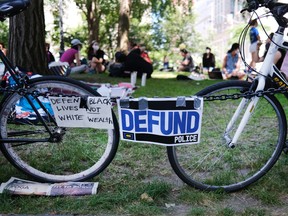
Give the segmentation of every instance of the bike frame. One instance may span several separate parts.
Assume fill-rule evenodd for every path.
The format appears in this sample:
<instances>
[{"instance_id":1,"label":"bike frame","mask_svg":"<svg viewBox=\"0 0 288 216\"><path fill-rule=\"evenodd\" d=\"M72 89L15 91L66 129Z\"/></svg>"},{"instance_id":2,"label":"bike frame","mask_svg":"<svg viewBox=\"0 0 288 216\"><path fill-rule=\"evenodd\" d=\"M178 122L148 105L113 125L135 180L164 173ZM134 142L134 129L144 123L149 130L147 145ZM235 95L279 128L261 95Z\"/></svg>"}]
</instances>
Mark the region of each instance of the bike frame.
<instances>
[{"instance_id":1,"label":"bike frame","mask_svg":"<svg viewBox=\"0 0 288 216\"><path fill-rule=\"evenodd\" d=\"M261 68L259 74L255 80L254 79L252 85L256 84L256 90L254 91L259 91L264 90L267 79L268 76L273 77L275 74L284 84L288 85L287 80L280 77L279 75L279 71L277 71L277 67L273 64L275 55L279 47L277 44L281 44L284 48L284 32L285 28L279 26L278 30L276 31L274 35L266 56L264 60ZM244 106L248 103L248 99L243 98L227 126L227 127L224 133L224 137L229 147L234 148L237 144L238 138L239 138L249 119L259 100L259 97L255 96L251 100L248 105L244 114L234 135L232 139L229 137L229 133L232 129L236 121L239 117L241 112L244 108Z\"/></svg>"},{"instance_id":2,"label":"bike frame","mask_svg":"<svg viewBox=\"0 0 288 216\"><path fill-rule=\"evenodd\" d=\"M26 99L41 122L50 136L49 138L40 139L35 141L35 139L31 140L27 138L23 139L24 140L17 139L13 139L5 138L7 139L0 138L0 143L4 143L7 142L11 143L15 142L19 143L19 141L23 142L23 144L18 144L21 145L34 142L46 142L50 140L53 136L52 132L47 125L45 121L33 103L29 95L32 95L35 99L41 108L46 112L48 116L57 127L57 125L55 121L47 110L39 100L37 96L38 95L28 94L24 91L21 93L25 99ZM11 62L4 54L0 49L0 58L4 64L5 66L5 71L7 70L10 74L15 82L17 86L16 89L12 89L16 92L20 89L26 89L27 87L27 77L21 77L19 70L15 69L15 68ZM0 87L2 92L8 92L11 90L4 88ZM4 98L1 100L5 100L5 96Z\"/></svg>"}]
</instances>

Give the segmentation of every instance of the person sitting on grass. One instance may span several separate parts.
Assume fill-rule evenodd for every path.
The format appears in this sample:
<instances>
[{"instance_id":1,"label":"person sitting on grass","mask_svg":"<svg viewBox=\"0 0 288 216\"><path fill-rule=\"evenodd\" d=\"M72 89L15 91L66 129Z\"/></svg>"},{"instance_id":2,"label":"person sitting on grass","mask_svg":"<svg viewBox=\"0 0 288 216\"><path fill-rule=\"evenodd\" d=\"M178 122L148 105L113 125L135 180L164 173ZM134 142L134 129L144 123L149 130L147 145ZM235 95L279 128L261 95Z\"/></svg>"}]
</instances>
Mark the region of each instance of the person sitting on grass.
<instances>
[{"instance_id":1,"label":"person sitting on grass","mask_svg":"<svg viewBox=\"0 0 288 216\"><path fill-rule=\"evenodd\" d=\"M91 74L98 73L104 73L106 69L105 62L106 64L104 57L105 53L101 48L100 50L99 44L96 40L92 41L88 48L88 53L87 51L88 57L88 61L90 62L90 66L89 73L93 73Z\"/></svg>"},{"instance_id":2,"label":"person sitting on grass","mask_svg":"<svg viewBox=\"0 0 288 216\"><path fill-rule=\"evenodd\" d=\"M233 78L242 79L246 76L245 72L240 70L241 58L239 55L239 45L238 43L234 43L231 48L227 53L223 61L222 70L222 76L224 80L230 79Z\"/></svg>"},{"instance_id":3,"label":"person sitting on grass","mask_svg":"<svg viewBox=\"0 0 288 216\"><path fill-rule=\"evenodd\" d=\"M192 72L194 68L194 64L193 59L190 53L185 49L180 49L180 53L183 58L183 60L179 63L178 70L178 71L187 72Z\"/></svg>"},{"instance_id":4,"label":"person sitting on grass","mask_svg":"<svg viewBox=\"0 0 288 216\"><path fill-rule=\"evenodd\" d=\"M80 51L82 47L82 44L79 39L73 39L71 42L71 48L65 51L62 55L60 59L61 62L68 62L68 63L71 68L71 73L83 73L87 71L88 67L87 65L83 64L81 64L80 55ZM76 61L76 63L73 62Z\"/></svg>"}]
</instances>

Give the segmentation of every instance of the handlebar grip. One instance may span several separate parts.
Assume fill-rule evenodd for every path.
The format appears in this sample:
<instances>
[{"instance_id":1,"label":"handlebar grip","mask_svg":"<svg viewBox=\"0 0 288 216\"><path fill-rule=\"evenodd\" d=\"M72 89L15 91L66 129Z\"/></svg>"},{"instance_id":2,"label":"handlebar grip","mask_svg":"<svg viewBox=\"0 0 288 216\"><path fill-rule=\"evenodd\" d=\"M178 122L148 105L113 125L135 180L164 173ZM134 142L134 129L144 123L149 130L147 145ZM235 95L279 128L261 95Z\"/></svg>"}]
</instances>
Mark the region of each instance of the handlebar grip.
<instances>
[{"instance_id":1,"label":"handlebar grip","mask_svg":"<svg viewBox=\"0 0 288 216\"><path fill-rule=\"evenodd\" d=\"M245 8L241 10L240 13L242 13L246 11L250 11L249 10L248 8Z\"/></svg>"},{"instance_id":2,"label":"handlebar grip","mask_svg":"<svg viewBox=\"0 0 288 216\"><path fill-rule=\"evenodd\" d=\"M251 12L258 9L259 7L259 2L256 0L247 0L248 5L248 9L246 9L250 12Z\"/></svg>"}]
</instances>

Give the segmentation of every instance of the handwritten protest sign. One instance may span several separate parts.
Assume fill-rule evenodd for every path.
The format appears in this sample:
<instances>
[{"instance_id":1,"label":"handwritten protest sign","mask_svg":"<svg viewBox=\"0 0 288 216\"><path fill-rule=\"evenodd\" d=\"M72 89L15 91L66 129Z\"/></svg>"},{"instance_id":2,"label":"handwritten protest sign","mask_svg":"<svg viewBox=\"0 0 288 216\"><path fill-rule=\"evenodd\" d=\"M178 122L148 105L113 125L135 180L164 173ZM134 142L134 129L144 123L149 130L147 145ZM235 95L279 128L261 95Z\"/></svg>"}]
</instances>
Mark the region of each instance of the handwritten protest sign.
<instances>
[{"instance_id":1,"label":"handwritten protest sign","mask_svg":"<svg viewBox=\"0 0 288 216\"><path fill-rule=\"evenodd\" d=\"M84 107L81 107L81 97L49 97L50 102L53 110L56 121L58 126L63 127L77 127L105 129L114 129L111 107L111 102L109 98L103 97L88 97L87 102Z\"/></svg>"}]
</instances>

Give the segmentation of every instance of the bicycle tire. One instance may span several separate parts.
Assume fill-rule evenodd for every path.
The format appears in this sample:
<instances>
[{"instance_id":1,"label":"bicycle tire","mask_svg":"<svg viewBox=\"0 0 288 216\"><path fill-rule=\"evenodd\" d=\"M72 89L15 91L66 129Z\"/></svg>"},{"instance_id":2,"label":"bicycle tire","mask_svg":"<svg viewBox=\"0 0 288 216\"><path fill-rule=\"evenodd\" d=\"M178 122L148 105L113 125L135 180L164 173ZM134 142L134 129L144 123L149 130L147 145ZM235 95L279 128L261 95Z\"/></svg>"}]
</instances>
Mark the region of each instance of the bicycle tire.
<instances>
[{"instance_id":1,"label":"bicycle tire","mask_svg":"<svg viewBox=\"0 0 288 216\"><path fill-rule=\"evenodd\" d=\"M62 128L63 136L56 143L50 140L45 142L37 142L37 139L49 138L49 134L42 124L32 116L22 118L16 117L19 100L24 97L17 93L12 93L4 98L1 104L0 118L1 130L1 138L15 138L17 142L10 143L5 141L0 147L6 158L17 168L34 179L43 182L52 182L83 181L91 178L102 172L110 163L116 154L119 142L119 129L117 120L112 110L114 129L71 128ZM29 86L28 93L31 98L34 90L41 91L41 93L48 92L51 96L55 95L70 96L100 96L96 91L81 82L62 77L49 76L29 80ZM44 121L48 124L48 128L56 128L51 119L45 117ZM27 144L19 140L25 138L34 139ZM41 97L41 101L45 101L46 97L42 94Z\"/></svg>"},{"instance_id":2,"label":"bicycle tire","mask_svg":"<svg viewBox=\"0 0 288 216\"><path fill-rule=\"evenodd\" d=\"M238 141L236 147L232 148L227 145L223 137L224 132L228 123L239 104L240 100L224 100L204 101L201 135L201 140L200 144L185 146L167 147L167 152L170 163L175 172L185 183L198 189L209 191L222 190L229 192L240 190L255 182L267 173L271 169L278 159L283 149L286 138L287 123L285 114L281 105L274 95L264 95L259 101ZM201 96L224 95L243 92L244 89L248 90L251 84L243 81L224 81L226 82L217 83L200 91L196 95ZM237 127L234 127L231 132L233 136ZM241 114L236 123L239 123L243 114Z\"/></svg>"}]
</instances>

